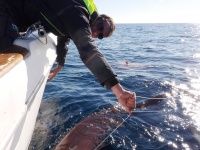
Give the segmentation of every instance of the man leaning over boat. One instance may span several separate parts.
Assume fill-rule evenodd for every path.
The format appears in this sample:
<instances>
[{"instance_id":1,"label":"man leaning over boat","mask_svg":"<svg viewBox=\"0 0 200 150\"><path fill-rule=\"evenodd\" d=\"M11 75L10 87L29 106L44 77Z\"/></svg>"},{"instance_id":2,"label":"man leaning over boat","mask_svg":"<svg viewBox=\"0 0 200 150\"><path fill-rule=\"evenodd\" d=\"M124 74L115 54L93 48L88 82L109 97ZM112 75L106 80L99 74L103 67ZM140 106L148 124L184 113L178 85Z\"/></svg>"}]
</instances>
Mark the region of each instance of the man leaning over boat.
<instances>
[{"instance_id":1,"label":"man leaning over boat","mask_svg":"<svg viewBox=\"0 0 200 150\"><path fill-rule=\"evenodd\" d=\"M118 99L119 102L130 115L131 110L135 108L136 98L136 94L133 92L125 90L119 82L116 74L112 69L105 58L101 53L94 40L96 38L103 39L103 38L111 36L115 29L115 25L113 21L109 16L105 15L99 15L96 7L93 0L61 0L57 1L51 0L1 0L0 3L0 20L1 24L0 33L0 50L4 49L12 45L14 40L19 37L19 32L23 32L31 25L39 20L44 27L47 32L50 32L57 36L57 65L50 73L48 81L51 81L58 73L63 67L65 62L69 42L72 40L76 46L79 52L81 60L85 65L96 77L102 86L107 89L111 89L112 91Z\"/></svg>"}]
</instances>

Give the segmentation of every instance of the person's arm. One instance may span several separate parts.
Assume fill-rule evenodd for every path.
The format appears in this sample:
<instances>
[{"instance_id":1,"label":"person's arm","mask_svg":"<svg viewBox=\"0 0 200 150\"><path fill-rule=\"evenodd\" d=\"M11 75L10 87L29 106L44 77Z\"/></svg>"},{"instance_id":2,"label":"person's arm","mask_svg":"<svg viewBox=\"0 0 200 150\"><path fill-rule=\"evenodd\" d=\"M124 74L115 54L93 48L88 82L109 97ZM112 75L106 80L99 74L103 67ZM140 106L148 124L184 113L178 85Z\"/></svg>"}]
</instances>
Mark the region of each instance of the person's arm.
<instances>
[{"instance_id":1,"label":"person's arm","mask_svg":"<svg viewBox=\"0 0 200 150\"><path fill-rule=\"evenodd\" d=\"M68 51L68 47L70 40L69 38L62 36L58 36L57 39L57 44L56 48L57 56L56 60L58 64L59 65L64 66L65 60L66 60L66 56Z\"/></svg>"},{"instance_id":2,"label":"person's arm","mask_svg":"<svg viewBox=\"0 0 200 150\"><path fill-rule=\"evenodd\" d=\"M128 113L131 113L131 110L135 108L135 103L136 99L135 97L135 93L128 91L123 89L116 77L117 76L116 74L111 67L106 59L101 53L98 48L92 36L90 24L89 26L88 22L87 17L83 17L84 8L83 10L77 13L77 11L72 10L67 13L68 17L64 20L66 23L67 30L69 33L69 35L72 40L76 46L79 52L81 60L85 65L94 75L98 80L101 85L107 89L111 89L118 99L119 102L124 108Z\"/></svg>"},{"instance_id":3,"label":"person's arm","mask_svg":"<svg viewBox=\"0 0 200 150\"><path fill-rule=\"evenodd\" d=\"M48 82L52 80L58 73L63 67L65 62L66 56L68 51L68 47L70 40L71 39L61 36L63 37L57 37L57 44L56 48L57 56L56 60L57 62L57 66L53 69L51 71L49 75L49 77L47 81Z\"/></svg>"},{"instance_id":4,"label":"person's arm","mask_svg":"<svg viewBox=\"0 0 200 150\"><path fill-rule=\"evenodd\" d=\"M136 94L133 92L125 90L120 84L119 82L118 84L114 85L111 89L113 93L114 93L118 100L118 101L124 108L130 115L133 108L134 109L136 106Z\"/></svg>"},{"instance_id":5,"label":"person's arm","mask_svg":"<svg viewBox=\"0 0 200 150\"><path fill-rule=\"evenodd\" d=\"M118 99L118 101L129 114L131 113L131 110L135 108L136 98L135 93L133 92L128 91L124 89L123 88L116 77L117 76L115 72L114 72L109 64L105 58L100 52L98 49L98 48L90 36L84 36L80 37L79 35L82 35L77 33L77 35L75 37L80 40L78 40L74 39L74 43L75 43L79 51L80 57L85 65L86 65L91 72L96 76L99 81L101 85L107 89L111 89L115 95ZM85 45L83 46L81 48L81 45Z\"/></svg>"},{"instance_id":6,"label":"person's arm","mask_svg":"<svg viewBox=\"0 0 200 150\"><path fill-rule=\"evenodd\" d=\"M56 67L51 70L48 77L47 82L50 82L58 73L63 67L64 66L58 65Z\"/></svg>"}]
</instances>

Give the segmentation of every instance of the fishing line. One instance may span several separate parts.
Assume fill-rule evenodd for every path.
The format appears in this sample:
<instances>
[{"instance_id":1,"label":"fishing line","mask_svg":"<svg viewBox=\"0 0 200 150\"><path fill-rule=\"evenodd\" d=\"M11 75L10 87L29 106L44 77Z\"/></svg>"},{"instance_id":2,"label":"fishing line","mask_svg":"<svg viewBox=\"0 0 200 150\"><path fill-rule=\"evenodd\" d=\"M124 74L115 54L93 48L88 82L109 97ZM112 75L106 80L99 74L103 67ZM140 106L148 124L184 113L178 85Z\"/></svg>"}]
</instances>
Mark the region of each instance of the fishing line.
<instances>
[{"instance_id":1,"label":"fishing line","mask_svg":"<svg viewBox=\"0 0 200 150\"><path fill-rule=\"evenodd\" d=\"M39 39L41 38L37 37L33 32L32 34L33 36L44 45L48 44L47 43L47 36L45 36L46 42L45 40L45 44L42 40Z\"/></svg>"},{"instance_id":2,"label":"fishing line","mask_svg":"<svg viewBox=\"0 0 200 150\"><path fill-rule=\"evenodd\" d=\"M97 150L109 137L122 125L131 115L131 114L127 116L115 129L102 141L94 150ZM157 113L161 111L159 111L134 111L131 113Z\"/></svg>"},{"instance_id":3,"label":"fishing line","mask_svg":"<svg viewBox=\"0 0 200 150\"><path fill-rule=\"evenodd\" d=\"M127 116L115 129L102 141L94 150L97 150L109 137L111 135L125 122L131 115L131 114Z\"/></svg>"},{"instance_id":4,"label":"fishing line","mask_svg":"<svg viewBox=\"0 0 200 150\"><path fill-rule=\"evenodd\" d=\"M131 112L134 113L158 113L162 111L148 111L150 110L144 111L139 110L135 110Z\"/></svg>"},{"instance_id":5,"label":"fishing line","mask_svg":"<svg viewBox=\"0 0 200 150\"><path fill-rule=\"evenodd\" d=\"M97 150L110 136L124 123L131 115L130 113L115 129L100 143L94 150ZM135 110L131 112L134 113L134 112L137 113L157 113L161 111L139 111L141 110L137 111L139 110ZM152 98L140 96L136 96L136 97L148 99L166 99L164 98Z\"/></svg>"},{"instance_id":6,"label":"fishing line","mask_svg":"<svg viewBox=\"0 0 200 150\"><path fill-rule=\"evenodd\" d=\"M167 99L165 98L152 98L140 96L136 96L136 97L146 99Z\"/></svg>"}]
</instances>

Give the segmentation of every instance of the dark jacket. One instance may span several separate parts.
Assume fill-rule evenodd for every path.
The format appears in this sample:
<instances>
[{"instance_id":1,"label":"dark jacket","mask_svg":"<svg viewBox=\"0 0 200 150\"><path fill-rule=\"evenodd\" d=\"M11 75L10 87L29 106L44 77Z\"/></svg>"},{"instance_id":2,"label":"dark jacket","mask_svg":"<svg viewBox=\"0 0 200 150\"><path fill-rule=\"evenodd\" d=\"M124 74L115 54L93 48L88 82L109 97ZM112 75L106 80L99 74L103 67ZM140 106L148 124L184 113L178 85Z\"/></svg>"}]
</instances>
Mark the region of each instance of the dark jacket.
<instances>
[{"instance_id":1,"label":"dark jacket","mask_svg":"<svg viewBox=\"0 0 200 150\"><path fill-rule=\"evenodd\" d=\"M96 45L92 36L90 25L92 24L94 18L91 17L85 5L82 0L5 0L8 1L21 1L17 4L21 5L21 11L15 3L15 7L10 3L13 8L17 10L21 17L14 15L17 25L21 26L22 29L27 26L27 27L39 20L41 21L47 31L51 32L58 36L57 55L57 60L60 65L64 65L66 54L65 44L69 42L70 38L73 41L79 51L80 57L83 62L89 69L97 78L102 85L109 89L113 86L119 82L116 78L116 75L111 68L104 57L99 51L97 45ZM20 14L19 12L24 12Z\"/></svg>"}]
</instances>

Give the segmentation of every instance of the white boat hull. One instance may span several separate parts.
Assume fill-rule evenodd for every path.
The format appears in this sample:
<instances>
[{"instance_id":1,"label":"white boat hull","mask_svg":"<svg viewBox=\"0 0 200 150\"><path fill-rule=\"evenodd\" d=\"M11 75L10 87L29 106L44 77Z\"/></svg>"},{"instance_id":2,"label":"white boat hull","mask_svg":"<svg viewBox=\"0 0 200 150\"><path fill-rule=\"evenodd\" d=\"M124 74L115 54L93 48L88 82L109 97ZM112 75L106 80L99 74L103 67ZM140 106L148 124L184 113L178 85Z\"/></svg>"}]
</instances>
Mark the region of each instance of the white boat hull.
<instances>
[{"instance_id":1,"label":"white boat hull","mask_svg":"<svg viewBox=\"0 0 200 150\"><path fill-rule=\"evenodd\" d=\"M6 150L4 149L13 150L27 150L33 133L36 119L41 101L50 69L51 69L56 57L55 46L54 41L48 36L47 44L41 44L46 42L44 37L39 40L34 36L32 36L26 40L19 39L15 40L14 44L24 47L30 50L30 55L26 58L18 63L17 65L4 75L5 76L0 77L0 117L1 121L0 126L0 150Z\"/></svg>"}]
</instances>

